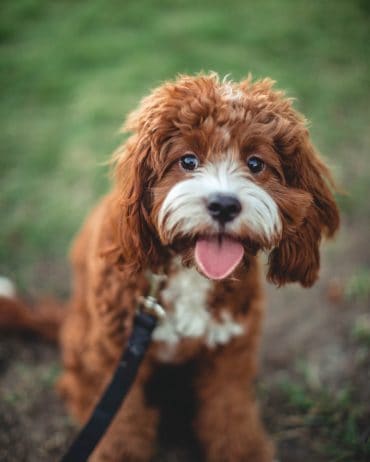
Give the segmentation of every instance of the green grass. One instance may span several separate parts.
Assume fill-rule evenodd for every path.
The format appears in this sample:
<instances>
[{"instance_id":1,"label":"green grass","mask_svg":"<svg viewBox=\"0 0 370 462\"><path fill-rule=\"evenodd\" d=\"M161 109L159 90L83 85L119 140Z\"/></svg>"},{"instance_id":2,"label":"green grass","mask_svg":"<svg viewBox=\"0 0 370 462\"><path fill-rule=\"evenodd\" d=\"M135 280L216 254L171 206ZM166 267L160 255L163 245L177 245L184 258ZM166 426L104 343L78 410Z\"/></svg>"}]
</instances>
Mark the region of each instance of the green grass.
<instances>
[{"instance_id":1,"label":"green grass","mask_svg":"<svg viewBox=\"0 0 370 462\"><path fill-rule=\"evenodd\" d=\"M0 228L0 270L16 278L22 287L54 290L67 285L59 275L52 274L53 263L64 256L71 238L94 201L107 189L107 169L101 166L119 142L118 129L126 114L149 89L179 73L213 70L239 79L251 71L255 77L270 75L298 99L298 106L312 121L312 131L315 141L334 166L337 176L350 194L342 200L342 206L351 218L370 214L368 198L370 169L367 155L370 143L366 115L369 99L369 40L366 2L270 0L259 2L242 0L232 1L113 1L93 0L86 2L31 0L3 1L0 23L1 57L1 87Z\"/></svg>"},{"instance_id":2,"label":"green grass","mask_svg":"<svg viewBox=\"0 0 370 462\"><path fill-rule=\"evenodd\" d=\"M302 359L272 382L265 378L258 388L264 411L266 423L274 436L282 453L287 446L309 450L310 457L306 460L317 460L331 462L367 462L370 458L370 421L369 390L368 386L370 361L370 320L368 312L361 315L354 316L352 328L348 325L347 340L346 348L351 350L351 366L347 368L345 380L338 375L336 385L329 386L315 379L316 371L312 371L312 365Z\"/></svg>"},{"instance_id":3,"label":"green grass","mask_svg":"<svg viewBox=\"0 0 370 462\"><path fill-rule=\"evenodd\" d=\"M334 394L325 389L313 392L304 386L289 382L285 382L280 385L281 400L287 402L288 414L296 416L296 422L299 422L299 431L307 436L319 454L327 456L331 462L366 462L370 456L370 444L368 422L370 416L364 406L358 403L355 392L345 388L340 393Z\"/></svg>"},{"instance_id":4,"label":"green grass","mask_svg":"<svg viewBox=\"0 0 370 462\"><path fill-rule=\"evenodd\" d=\"M348 280L345 289L345 295L349 301L358 300L370 301L370 268L359 268L355 274Z\"/></svg>"}]
</instances>

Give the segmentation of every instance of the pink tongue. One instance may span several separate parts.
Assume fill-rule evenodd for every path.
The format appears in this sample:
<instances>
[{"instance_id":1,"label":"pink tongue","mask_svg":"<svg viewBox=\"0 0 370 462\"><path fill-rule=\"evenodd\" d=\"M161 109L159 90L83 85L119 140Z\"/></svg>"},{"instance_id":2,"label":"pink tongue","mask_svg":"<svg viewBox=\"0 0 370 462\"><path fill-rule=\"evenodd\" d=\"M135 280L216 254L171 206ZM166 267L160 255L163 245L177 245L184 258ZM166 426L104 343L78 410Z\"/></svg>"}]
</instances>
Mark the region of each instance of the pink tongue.
<instances>
[{"instance_id":1,"label":"pink tongue","mask_svg":"<svg viewBox=\"0 0 370 462\"><path fill-rule=\"evenodd\" d=\"M243 246L238 242L229 238L222 238L221 243L217 237L212 237L210 238L199 238L196 243L195 250L195 259L198 266L205 275L211 279L222 279L228 276L236 267L240 262L244 254Z\"/></svg>"}]
</instances>

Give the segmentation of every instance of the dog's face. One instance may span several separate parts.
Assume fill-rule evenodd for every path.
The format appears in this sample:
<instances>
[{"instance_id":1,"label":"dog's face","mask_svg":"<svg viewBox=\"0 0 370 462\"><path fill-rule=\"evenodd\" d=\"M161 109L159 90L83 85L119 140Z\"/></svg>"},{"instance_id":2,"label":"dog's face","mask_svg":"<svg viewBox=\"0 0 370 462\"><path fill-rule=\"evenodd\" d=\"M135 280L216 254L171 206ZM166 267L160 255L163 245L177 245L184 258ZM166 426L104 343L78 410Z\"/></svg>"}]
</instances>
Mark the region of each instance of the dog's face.
<instances>
[{"instance_id":1,"label":"dog's face","mask_svg":"<svg viewBox=\"0 0 370 462\"><path fill-rule=\"evenodd\" d=\"M238 84L220 81L215 75L194 77L182 77L155 90L128 119L126 128L134 133L116 155L117 193L121 201L122 213L120 236L123 263L138 267L157 263L168 254L180 253L185 264L193 265L209 279L222 279L228 277L238 268L247 268L248 257L261 249L270 251L269 278L279 284L289 281L299 281L304 285L311 285L316 278L319 266L319 244L322 234L332 235L339 225L338 211L326 182L330 177L327 168L319 158L310 142L303 118L292 108L290 100L284 97L283 93L272 90L272 83L269 79L252 84L249 79Z\"/></svg>"},{"instance_id":2,"label":"dog's face","mask_svg":"<svg viewBox=\"0 0 370 462\"><path fill-rule=\"evenodd\" d=\"M164 175L153 188L153 218L162 243L170 246L183 253L187 262L194 262L199 270L211 279L222 279L230 275L242 260L247 260L248 254L260 248L270 249L280 241L282 230L282 223L277 202L272 198L275 179L274 168L279 170L278 160L268 146L241 146L236 140L231 127L226 126L213 132L202 144L199 135L193 134L178 152L180 141L173 151L170 150Z\"/></svg>"}]
</instances>

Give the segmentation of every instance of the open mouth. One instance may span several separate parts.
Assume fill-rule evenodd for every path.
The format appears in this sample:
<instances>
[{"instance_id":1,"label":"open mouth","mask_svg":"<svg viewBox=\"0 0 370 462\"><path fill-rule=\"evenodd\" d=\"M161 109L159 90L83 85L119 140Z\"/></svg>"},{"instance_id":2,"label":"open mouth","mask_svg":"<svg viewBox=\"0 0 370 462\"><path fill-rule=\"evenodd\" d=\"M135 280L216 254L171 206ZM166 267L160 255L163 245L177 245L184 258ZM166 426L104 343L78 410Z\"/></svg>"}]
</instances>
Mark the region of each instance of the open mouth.
<instances>
[{"instance_id":1,"label":"open mouth","mask_svg":"<svg viewBox=\"0 0 370 462\"><path fill-rule=\"evenodd\" d=\"M216 235L214 236L200 237L196 240L195 249L195 260L199 268L208 278L216 280L224 279L232 273L241 261L244 255L244 246L237 240L225 235Z\"/></svg>"}]
</instances>

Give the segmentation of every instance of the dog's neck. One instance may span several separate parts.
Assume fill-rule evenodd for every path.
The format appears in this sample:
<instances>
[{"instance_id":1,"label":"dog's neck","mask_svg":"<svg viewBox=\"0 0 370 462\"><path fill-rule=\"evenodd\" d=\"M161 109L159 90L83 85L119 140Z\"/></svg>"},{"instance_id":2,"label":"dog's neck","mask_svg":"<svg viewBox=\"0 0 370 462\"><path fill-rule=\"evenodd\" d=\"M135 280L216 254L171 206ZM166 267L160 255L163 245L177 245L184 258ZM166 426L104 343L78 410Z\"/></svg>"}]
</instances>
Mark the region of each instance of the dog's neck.
<instances>
[{"instance_id":1,"label":"dog's neck","mask_svg":"<svg viewBox=\"0 0 370 462\"><path fill-rule=\"evenodd\" d=\"M182 361L190 358L194 348L198 348L202 345L212 349L220 345L225 345L234 338L244 334L248 329L248 323L246 315L252 309L252 304L260 289L256 275L258 268L255 256L249 263L248 269L244 266L234 277L219 281L214 281L206 278L193 267L183 266L181 258L177 257L168 265L165 278L159 276L160 284L157 296L159 302L164 308L166 315L154 331L153 338L157 343L156 358L164 362ZM158 274L150 277L158 278Z\"/></svg>"},{"instance_id":2,"label":"dog's neck","mask_svg":"<svg viewBox=\"0 0 370 462\"><path fill-rule=\"evenodd\" d=\"M222 280L209 280L199 272L195 267L183 262L183 259L177 255L168 260L164 266L157 272L152 272L150 277L159 278L161 282L158 286L158 296L161 297L174 280L178 280L180 291L198 291L199 287L203 289L207 288L207 305L212 312L216 313L222 310L226 306L233 312L237 312L243 309L247 309L245 300L254 298L261 290L259 259L255 256L250 256L232 275L232 276Z\"/></svg>"}]
</instances>

